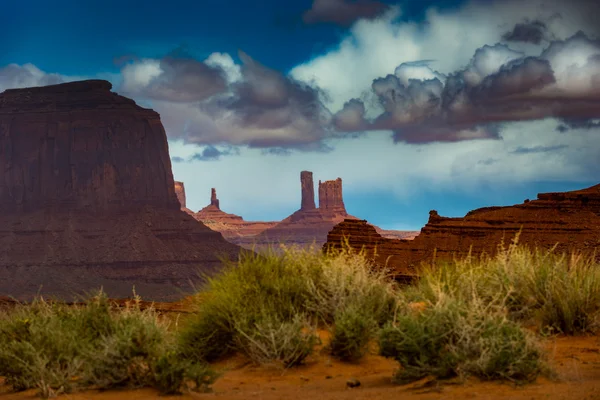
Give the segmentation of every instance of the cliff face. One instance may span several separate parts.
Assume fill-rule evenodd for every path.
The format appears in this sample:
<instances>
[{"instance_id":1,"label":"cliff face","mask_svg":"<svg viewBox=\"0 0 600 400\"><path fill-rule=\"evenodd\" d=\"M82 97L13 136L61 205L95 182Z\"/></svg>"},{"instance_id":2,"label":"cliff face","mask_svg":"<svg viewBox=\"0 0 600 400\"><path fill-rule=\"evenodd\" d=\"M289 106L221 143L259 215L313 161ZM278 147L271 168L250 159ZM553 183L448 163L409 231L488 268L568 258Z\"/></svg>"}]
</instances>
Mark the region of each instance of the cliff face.
<instances>
[{"instance_id":1,"label":"cliff face","mask_svg":"<svg viewBox=\"0 0 600 400\"><path fill-rule=\"evenodd\" d=\"M164 130L157 112L139 107L131 100L111 92L111 83L104 81L84 81L37 88L7 90L0 96L0 163L4 166L0 171L0 207L5 212L26 212L44 209L61 210L83 210L100 214L121 211L145 205L174 209L178 207Z\"/></svg>"},{"instance_id":2,"label":"cliff face","mask_svg":"<svg viewBox=\"0 0 600 400\"><path fill-rule=\"evenodd\" d=\"M474 255L483 252L493 255L502 239L508 245L520 229L519 243L533 247L538 246L548 248L558 244L556 251L591 251L600 247L600 184L586 189L572 192L539 194L538 199L514 206L502 207L489 207L470 211L464 218L450 218L439 216L435 210L431 211L428 223L423 227L420 234L413 240L396 240L384 238L370 225L364 220L345 220L334 227L327 237L327 242L324 247L339 247L343 237L348 237L350 245L358 250L364 246L372 255L376 246L377 252L376 261L381 265L387 264L399 276L410 276L418 273L417 268L422 261L430 262L435 254L437 260L451 260L455 256L466 256L471 246Z\"/></svg>"},{"instance_id":3,"label":"cliff face","mask_svg":"<svg viewBox=\"0 0 600 400\"><path fill-rule=\"evenodd\" d=\"M338 179L323 182L319 181L319 209L324 212L327 213L347 215L343 200L342 187L342 178L336 178Z\"/></svg>"},{"instance_id":4,"label":"cliff face","mask_svg":"<svg viewBox=\"0 0 600 400\"><path fill-rule=\"evenodd\" d=\"M113 297L130 296L134 284L138 293L150 300L159 300L181 296L178 291L195 279L198 268L213 270L219 268L218 254L236 257L240 249L181 211L172 174L165 131L156 112L137 106L134 101L111 92L111 84L105 81L90 80L43 87L8 90L0 95L0 175L0 293L25 298L35 295L41 287L44 295L68 296L102 286Z\"/></svg>"},{"instance_id":5,"label":"cliff face","mask_svg":"<svg viewBox=\"0 0 600 400\"><path fill-rule=\"evenodd\" d=\"M314 190L313 173L308 171L301 171L301 206L300 210L312 210L316 208L314 198Z\"/></svg>"}]
</instances>

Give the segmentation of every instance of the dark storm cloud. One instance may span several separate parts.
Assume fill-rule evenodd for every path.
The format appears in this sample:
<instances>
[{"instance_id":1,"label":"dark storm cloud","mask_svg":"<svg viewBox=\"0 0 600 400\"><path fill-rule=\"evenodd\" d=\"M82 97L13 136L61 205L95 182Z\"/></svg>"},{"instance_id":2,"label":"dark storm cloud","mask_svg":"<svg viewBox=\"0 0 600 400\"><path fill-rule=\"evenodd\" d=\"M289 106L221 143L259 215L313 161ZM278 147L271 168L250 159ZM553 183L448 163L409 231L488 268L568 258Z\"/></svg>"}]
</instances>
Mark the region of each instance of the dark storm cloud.
<instances>
[{"instance_id":1,"label":"dark storm cloud","mask_svg":"<svg viewBox=\"0 0 600 400\"><path fill-rule=\"evenodd\" d=\"M217 149L215 146L210 145L205 147L201 153L197 153L191 156L188 161L215 161L219 160L222 156L239 155L240 153L239 149L229 146L222 150Z\"/></svg>"},{"instance_id":2,"label":"dark storm cloud","mask_svg":"<svg viewBox=\"0 0 600 400\"><path fill-rule=\"evenodd\" d=\"M567 40L552 42L539 57L525 57L503 45L485 46L477 51L467 67L444 78L444 82L438 78L430 79L400 79L397 71L409 69L398 67L395 74L373 80L372 89L384 111L377 118L368 121L365 116L364 104L358 99L350 100L334 117L336 128L342 130L356 130L373 129L394 131L394 141L417 143L499 138L499 124L503 122L540 119L551 117L582 121L600 117L600 43L580 32ZM417 76L440 76L423 64L423 71L411 70Z\"/></svg>"},{"instance_id":3,"label":"dark storm cloud","mask_svg":"<svg viewBox=\"0 0 600 400\"><path fill-rule=\"evenodd\" d=\"M320 101L326 96L320 90L282 74L259 63L240 50L239 56L243 65L236 65L228 55L220 54L204 63L187 57L181 59L169 57L158 60L139 60L124 67L122 73L124 78L120 90L126 93L138 93L138 96L153 99L152 107L161 114L161 119L170 137L181 139L186 143L201 145L224 143L260 148L287 147L309 151L322 149L321 141L333 132L330 126L331 113ZM211 159L210 154L200 154L198 159Z\"/></svg>"},{"instance_id":4,"label":"dark storm cloud","mask_svg":"<svg viewBox=\"0 0 600 400\"><path fill-rule=\"evenodd\" d=\"M600 127L600 119L563 119L561 124L555 129L562 133L572 129L592 129Z\"/></svg>"},{"instance_id":5,"label":"dark storm cloud","mask_svg":"<svg viewBox=\"0 0 600 400\"><path fill-rule=\"evenodd\" d=\"M224 91L227 87L224 71L220 68L211 66L192 58L178 58L171 56L163 57L159 62L155 60L138 60L126 65L122 68L124 79L122 90L126 93L145 97L149 99L176 102L190 102L203 100ZM148 78L143 80L137 79L131 74L135 72L138 76L146 74Z\"/></svg>"},{"instance_id":6,"label":"dark storm cloud","mask_svg":"<svg viewBox=\"0 0 600 400\"><path fill-rule=\"evenodd\" d=\"M502 37L503 41L516 42L527 42L536 44L540 44L541 41L546 38L547 27L545 23L538 20L528 21L522 23L517 23L511 31L505 33Z\"/></svg>"},{"instance_id":7,"label":"dark storm cloud","mask_svg":"<svg viewBox=\"0 0 600 400\"><path fill-rule=\"evenodd\" d=\"M543 153L552 152L570 147L567 145L557 145L553 146L544 146L522 147L518 147L510 153L516 154L520 154Z\"/></svg>"},{"instance_id":8,"label":"dark storm cloud","mask_svg":"<svg viewBox=\"0 0 600 400\"><path fill-rule=\"evenodd\" d=\"M378 1L370 0L314 0L311 8L303 14L303 21L308 24L319 23L324 22L333 23L341 25L350 25L355 21L362 18L371 19L379 16L385 12L390 7L385 4Z\"/></svg>"}]
</instances>

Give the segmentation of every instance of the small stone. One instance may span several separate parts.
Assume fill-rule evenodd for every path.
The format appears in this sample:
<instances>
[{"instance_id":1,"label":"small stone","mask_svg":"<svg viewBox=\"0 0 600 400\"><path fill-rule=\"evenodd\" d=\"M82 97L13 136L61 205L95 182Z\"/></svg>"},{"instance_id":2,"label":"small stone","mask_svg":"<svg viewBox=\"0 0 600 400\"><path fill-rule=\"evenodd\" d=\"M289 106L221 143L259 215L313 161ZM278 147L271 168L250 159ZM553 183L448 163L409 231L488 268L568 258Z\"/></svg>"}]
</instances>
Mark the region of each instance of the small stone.
<instances>
[{"instance_id":1,"label":"small stone","mask_svg":"<svg viewBox=\"0 0 600 400\"><path fill-rule=\"evenodd\" d=\"M361 384L359 380L355 378L351 378L346 382L346 386L350 388L352 388L359 387Z\"/></svg>"}]
</instances>

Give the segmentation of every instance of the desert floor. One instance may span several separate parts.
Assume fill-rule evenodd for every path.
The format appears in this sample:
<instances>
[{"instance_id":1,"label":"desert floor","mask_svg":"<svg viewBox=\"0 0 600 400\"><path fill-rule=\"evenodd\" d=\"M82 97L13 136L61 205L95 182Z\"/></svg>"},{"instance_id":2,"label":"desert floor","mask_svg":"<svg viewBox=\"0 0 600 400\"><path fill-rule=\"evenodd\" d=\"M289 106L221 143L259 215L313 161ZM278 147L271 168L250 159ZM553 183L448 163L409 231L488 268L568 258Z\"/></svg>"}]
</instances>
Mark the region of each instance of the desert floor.
<instances>
[{"instance_id":1,"label":"desert floor","mask_svg":"<svg viewBox=\"0 0 600 400\"><path fill-rule=\"evenodd\" d=\"M586 336L564 337L559 336L546 339L545 346L549 356L549 361L557 373L556 379L538 378L536 382L519 386L510 383L482 382L476 380L458 381L434 381L428 378L406 385L393 384L390 379L398 365L395 361L375 355L375 348L358 363L344 363L330 357L323 345L318 346L304 365L282 371L273 368L256 366L250 363L241 355L234 355L213 365L224 373L213 385L212 393L188 393L178 396L161 396L153 389L96 391L88 391L59 396L59 399L89 400L187 399L283 399L288 400L316 398L320 400L333 399L491 399L600 399L600 336ZM0 400L37 399L36 390L12 394L0 377ZM155 304L172 318L187 308L182 304ZM360 387L348 388L346 382L353 378L360 380ZM322 342L327 344L328 336L326 331L319 331Z\"/></svg>"}]
</instances>

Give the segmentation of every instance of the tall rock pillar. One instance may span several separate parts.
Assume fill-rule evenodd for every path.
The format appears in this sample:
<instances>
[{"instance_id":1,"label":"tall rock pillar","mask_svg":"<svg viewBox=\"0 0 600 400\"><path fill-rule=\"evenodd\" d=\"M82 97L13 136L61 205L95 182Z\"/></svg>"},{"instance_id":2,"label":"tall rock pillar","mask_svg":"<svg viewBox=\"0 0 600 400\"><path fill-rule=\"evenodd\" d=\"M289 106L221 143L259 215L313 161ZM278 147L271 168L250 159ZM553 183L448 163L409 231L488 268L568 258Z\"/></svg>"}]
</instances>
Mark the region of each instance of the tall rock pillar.
<instances>
[{"instance_id":1,"label":"tall rock pillar","mask_svg":"<svg viewBox=\"0 0 600 400\"><path fill-rule=\"evenodd\" d=\"M316 208L315 204L314 193L313 173L308 171L302 171L300 176L301 180L301 206L300 210L311 210Z\"/></svg>"},{"instance_id":2,"label":"tall rock pillar","mask_svg":"<svg viewBox=\"0 0 600 400\"><path fill-rule=\"evenodd\" d=\"M319 208L323 211L338 213L346 213L345 205L344 205L342 193L342 178L336 178L338 179L323 182L319 181Z\"/></svg>"},{"instance_id":3,"label":"tall rock pillar","mask_svg":"<svg viewBox=\"0 0 600 400\"><path fill-rule=\"evenodd\" d=\"M186 199L184 183L179 181L175 181L175 192L180 203L182 209L186 209Z\"/></svg>"},{"instance_id":4,"label":"tall rock pillar","mask_svg":"<svg viewBox=\"0 0 600 400\"><path fill-rule=\"evenodd\" d=\"M210 204L214 206L218 209L220 209L219 205L219 201L216 194L216 190L215 188L211 188L211 202Z\"/></svg>"}]
</instances>

